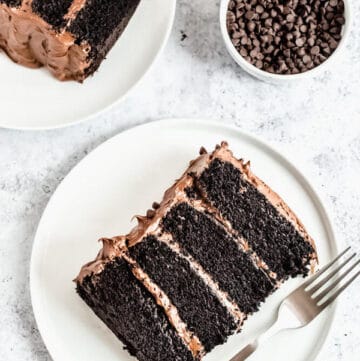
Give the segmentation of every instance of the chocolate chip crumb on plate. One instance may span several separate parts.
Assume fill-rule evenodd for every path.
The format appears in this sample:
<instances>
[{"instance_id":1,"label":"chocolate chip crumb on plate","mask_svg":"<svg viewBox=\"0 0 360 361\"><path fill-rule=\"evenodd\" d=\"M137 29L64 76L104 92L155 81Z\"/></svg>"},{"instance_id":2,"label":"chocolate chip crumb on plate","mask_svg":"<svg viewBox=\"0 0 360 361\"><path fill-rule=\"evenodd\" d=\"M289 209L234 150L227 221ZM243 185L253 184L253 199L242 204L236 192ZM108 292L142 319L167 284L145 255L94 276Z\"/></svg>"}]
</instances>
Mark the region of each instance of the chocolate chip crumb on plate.
<instances>
[{"instance_id":1,"label":"chocolate chip crumb on plate","mask_svg":"<svg viewBox=\"0 0 360 361\"><path fill-rule=\"evenodd\" d=\"M348 37L351 21L349 0L226 0L222 0L220 12L221 31L227 48L234 59L241 67L252 75L261 79L270 81L296 79L306 76L317 74L328 67L335 56L341 52Z\"/></svg>"}]
</instances>

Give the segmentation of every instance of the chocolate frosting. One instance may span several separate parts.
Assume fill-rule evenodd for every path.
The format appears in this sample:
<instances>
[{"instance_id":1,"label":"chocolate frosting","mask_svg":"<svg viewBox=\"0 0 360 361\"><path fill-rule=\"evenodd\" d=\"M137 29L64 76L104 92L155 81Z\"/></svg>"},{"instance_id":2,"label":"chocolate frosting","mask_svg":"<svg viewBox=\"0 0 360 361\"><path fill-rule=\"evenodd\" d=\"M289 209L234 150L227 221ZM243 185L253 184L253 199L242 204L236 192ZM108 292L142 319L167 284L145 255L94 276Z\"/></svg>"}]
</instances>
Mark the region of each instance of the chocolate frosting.
<instances>
[{"instance_id":1,"label":"chocolate frosting","mask_svg":"<svg viewBox=\"0 0 360 361\"><path fill-rule=\"evenodd\" d=\"M45 21L31 10L31 1L24 1L20 7L9 7L5 4L0 4L0 46L14 62L32 68L38 68L45 65L55 77L61 80L65 80L74 79L79 81L83 81L85 77L85 70L89 67L90 63L88 56L91 47L85 43L79 45L75 43L75 39L73 35L66 31L57 32ZM83 5L83 1L76 0L66 16L70 20Z\"/></svg>"},{"instance_id":2,"label":"chocolate frosting","mask_svg":"<svg viewBox=\"0 0 360 361\"><path fill-rule=\"evenodd\" d=\"M83 278L91 274L95 274L101 272L106 262L121 254L124 248L125 243L130 247L141 241L144 236L151 234L156 234L161 232L158 226L161 220L171 208L174 205L182 201L187 202L189 201L186 195L185 189L192 186L194 182L194 177L198 177L208 166L213 159L217 158L231 163L241 171L247 181L254 185L283 216L294 225L296 229L306 241L310 243L315 252L311 255L311 272L313 272L318 261L315 243L306 230L303 224L295 214L280 197L280 196L268 187L265 183L252 173L250 166L250 162L246 162L242 159L236 159L228 148L227 142L222 142L213 152L209 154L202 149L199 157L191 161L189 166L182 176L164 194L162 202L146 216L135 216L138 222L129 234L110 239L103 239L104 246L94 261L87 264L82 268L76 280L78 282L82 282ZM226 220L222 219L213 207L207 203L200 202L197 206L205 209L216 216L225 227L232 233L234 232L229 224ZM268 268L264 261L256 259L257 266L266 269ZM277 277L275 274L270 274L271 278ZM248 247L246 243L241 246L244 248Z\"/></svg>"},{"instance_id":3,"label":"chocolate frosting","mask_svg":"<svg viewBox=\"0 0 360 361\"><path fill-rule=\"evenodd\" d=\"M85 5L87 0L73 0L73 1L66 15L65 14L65 19L71 20L70 21L75 19L77 14Z\"/></svg>"}]
</instances>

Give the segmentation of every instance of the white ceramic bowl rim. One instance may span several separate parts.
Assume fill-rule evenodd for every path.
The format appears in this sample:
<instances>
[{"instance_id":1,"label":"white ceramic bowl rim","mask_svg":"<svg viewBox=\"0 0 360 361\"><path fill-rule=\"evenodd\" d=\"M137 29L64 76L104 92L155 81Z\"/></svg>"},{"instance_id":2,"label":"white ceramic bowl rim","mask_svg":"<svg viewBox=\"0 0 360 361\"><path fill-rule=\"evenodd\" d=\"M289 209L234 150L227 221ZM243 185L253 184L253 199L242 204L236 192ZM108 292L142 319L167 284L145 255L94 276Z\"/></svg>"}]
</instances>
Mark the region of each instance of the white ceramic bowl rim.
<instances>
[{"instance_id":1,"label":"white ceramic bowl rim","mask_svg":"<svg viewBox=\"0 0 360 361\"><path fill-rule=\"evenodd\" d=\"M305 72L296 74L278 74L267 72L258 68L247 61L241 56L232 43L229 33L228 33L226 21L228 5L231 0L221 0L220 9L220 26L222 35L227 49L230 54L237 63L239 65L250 74L260 79L265 80L282 81L298 79L317 75L327 69L344 49L346 43L349 37L352 22L351 7L350 0L344 0L345 10L344 9L345 23L342 29L342 37L335 51L321 64Z\"/></svg>"}]
</instances>

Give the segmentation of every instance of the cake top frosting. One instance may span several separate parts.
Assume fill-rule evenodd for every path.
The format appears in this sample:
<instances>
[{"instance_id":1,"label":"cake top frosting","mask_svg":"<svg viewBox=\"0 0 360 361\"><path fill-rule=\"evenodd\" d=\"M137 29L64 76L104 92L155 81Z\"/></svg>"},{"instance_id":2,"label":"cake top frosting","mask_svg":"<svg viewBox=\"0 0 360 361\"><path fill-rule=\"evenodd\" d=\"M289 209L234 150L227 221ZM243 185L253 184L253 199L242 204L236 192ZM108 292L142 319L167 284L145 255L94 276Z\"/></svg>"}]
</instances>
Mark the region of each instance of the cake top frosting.
<instances>
[{"instance_id":1,"label":"cake top frosting","mask_svg":"<svg viewBox=\"0 0 360 361\"><path fill-rule=\"evenodd\" d=\"M311 255L311 272L317 264L317 257L315 243L308 233L300 220L281 198L261 180L253 174L250 168L250 161L245 162L244 160L235 158L226 141L222 141L212 153L208 153L202 146L199 157L191 161L189 166L183 174L164 194L163 199L160 204L154 202L153 208L148 210L145 216L136 215L137 224L128 234L111 238L102 238L103 246L95 260L83 266L75 281L80 282L89 275L98 273L102 271L106 263L121 255L126 251L127 247L132 247L142 240L147 235L157 234L162 231L159 226L162 219L173 206L182 202L188 202L187 190L193 186L195 178L200 176L214 159L218 159L232 164L241 171L246 180L259 190L277 210L280 214L290 222L304 239L309 243L315 252ZM208 203L200 202L202 208L211 213L215 212ZM259 267L267 267L261 259L258 263ZM222 223L226 223L226 220L221 219ZM276 273L272 275L276 278Z\"/></svg>"}]
</instances>

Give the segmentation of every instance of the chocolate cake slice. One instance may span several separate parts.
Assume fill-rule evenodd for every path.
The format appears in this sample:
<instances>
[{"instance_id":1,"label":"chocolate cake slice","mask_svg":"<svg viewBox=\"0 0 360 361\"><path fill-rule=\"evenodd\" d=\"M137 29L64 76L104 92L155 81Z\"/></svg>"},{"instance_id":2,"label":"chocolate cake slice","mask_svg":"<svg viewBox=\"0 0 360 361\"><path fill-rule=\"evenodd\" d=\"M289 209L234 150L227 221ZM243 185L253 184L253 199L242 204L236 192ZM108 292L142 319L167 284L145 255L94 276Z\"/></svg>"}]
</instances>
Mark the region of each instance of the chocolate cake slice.
<instances>
[{"instance_id":1,"label":"chocolate cake slice","mask_svg":"<svg viewBox=\"0 0 360 361\"><path fill-rule=\"evenodd\" d=\"M34 68L46 66L55 77L61 80L76 80L81 82L87 77L95 72L108 52L125 29L141 0L0 0L0 49L4 50L13 61L22 65Z\"/></svg>"},{"instance_id":2,"label":"chocolate cake slice","mask_svg":"<svg viewBox=\"0 0 360 361\"><path fill-rule=\"evenodd\" d=\"M155 203L145 216L137 216L138 224L129 234L103 240L104 246L95 260L85 265L76 280L78 293L93 310L139 360L157 361L174 360L199 360L216 346L225 342L230 335L240 331L247 317L258 310L262 302L288 278L307 274L316 266L317 258L314 242L298 219L281 198L250 171L249 164L235 158L224 142L209 155L203 148L199 157L193 161L179 180L167 190L161 203Z\"/></svg>"},{"instance_id":3,"label":"chocolate cake slice","mask_svg":"<svg viewBox=\"0 0 360 361\"><path fill-rule=\"evenodd\" d=\"M191 353L170 323L163 309L157 305L153 297L138 280L134 278L129 265L122 258L118 258L109 263L95 280L90 277L85 277L78 289L79 294L94 311L126 346L130 354L137 357L140 361L173 359L180 361L189 361L194 360Z\"/></svg>"}]
</instances>

